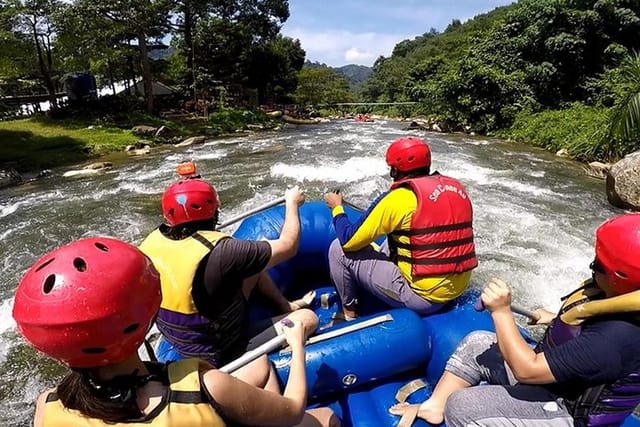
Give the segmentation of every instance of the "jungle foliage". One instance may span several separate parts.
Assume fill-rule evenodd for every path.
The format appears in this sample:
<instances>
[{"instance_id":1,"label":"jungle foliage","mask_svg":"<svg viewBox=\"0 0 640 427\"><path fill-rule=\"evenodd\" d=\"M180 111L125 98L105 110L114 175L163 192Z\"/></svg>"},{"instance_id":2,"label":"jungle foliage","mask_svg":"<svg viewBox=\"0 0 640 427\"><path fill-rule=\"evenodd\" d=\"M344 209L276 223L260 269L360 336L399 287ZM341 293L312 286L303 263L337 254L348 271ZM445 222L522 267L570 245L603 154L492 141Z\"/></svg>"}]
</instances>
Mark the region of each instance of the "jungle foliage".
<instances>
[{"instance_id":1,"label":"jungle foliage","mask_svg":"<svg viewBox=\"0 0 640 427\"><path fill-rule=\"evenodd\" d=\"M0 98L9 96L48 93L53 112L58 108L56 93L63 91L63 84L67 75L79 72L91 72L97 79L98 87L111 87L114 92L119 82L132 82L142 77L146 112L157 113L151 88L153 80L158 80L175 87L188 99L215 103L214 98L224 91L227 100L248 103L290 102L297 83L296 74L304 65L305 53L298 41L280 35L280 27L289 17L288 0L132 0L124 2L117 0L94 1L90 0L0 0L0 92ZM154 54L158 49L172 51L168 56ZM0 113L8 111L7 106L0 105ZM169 50L165 44L168 40L171 45Z\"/></svg>"},{"instance_id":2,"label":"jungle foliage","mask_svg":"<svg viewBox=\"0 0 640 427\"><path fill-rule=\"evenodd\" d=\"M495 134L533 142L550 149L567 148L572 156L581 159L615 159L637 148L640 111L640 59L635 54L640 48L640 0L521 0L479 16L463 24L455 20L442 33L432 30L414 39L399 43L389 58L380 57L375 63L373 74L363 87L363 96L370 101L416 101L421 103L420 111L435 117L449 128L487 134Z\"/></svg>"}]
</instances>

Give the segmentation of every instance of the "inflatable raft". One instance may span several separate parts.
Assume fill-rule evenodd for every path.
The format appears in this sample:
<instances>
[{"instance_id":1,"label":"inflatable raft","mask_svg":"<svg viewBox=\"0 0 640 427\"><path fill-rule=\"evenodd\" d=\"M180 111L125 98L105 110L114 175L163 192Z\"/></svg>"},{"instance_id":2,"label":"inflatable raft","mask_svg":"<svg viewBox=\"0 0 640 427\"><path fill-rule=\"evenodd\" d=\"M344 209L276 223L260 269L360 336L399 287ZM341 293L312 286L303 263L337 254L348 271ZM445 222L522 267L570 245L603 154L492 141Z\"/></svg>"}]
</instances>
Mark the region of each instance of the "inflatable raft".
<instances>
[{"instance_id":1,"label":"inflatable raft","mask_svg":"<svg viewBox=\"0 0 640 427\"><path fill-rule=\"evenodd\" d=\"M422 318L409 309L390 309L372 297L361 298L361 308L365 315L354 321L332 325L332 317L339 309L339 299L329 280L327 252L330 244L336 237L329 211L323 202L307 202L300 208L301 240L298 253L294 258L271 269L269 273L287 297L297 299L313 288L317 293L311 307L318 315L320 322L318 334L310 338L306 346L306 368L309 402L309 407L330 406L340 418L344 427L396 426L401 418L388 413L388 408L399 401L418 403L426 399L442 373L447 360L461 339L472 330L494 330L489 313L475 311L474 304L478 298L478 291L472 289L440 313ZM239 239L277 239L284 221L284 206L275 206L247 217L232 235ZM290 353L285 349L268 355L275 367L281 384L286 383L289 372ZM156 349L157 358L163 362L181 358L168 343L161 339ZM257 320L275 316L256 300L252 315ZM640 427L640 419L631 414L623 425ZM345 212L354 221L360 213L346 205ZM424 421L417 420L414 426L428 426ZM533 343L524 330L522 335Z\"/></svg>"}]
</instances>

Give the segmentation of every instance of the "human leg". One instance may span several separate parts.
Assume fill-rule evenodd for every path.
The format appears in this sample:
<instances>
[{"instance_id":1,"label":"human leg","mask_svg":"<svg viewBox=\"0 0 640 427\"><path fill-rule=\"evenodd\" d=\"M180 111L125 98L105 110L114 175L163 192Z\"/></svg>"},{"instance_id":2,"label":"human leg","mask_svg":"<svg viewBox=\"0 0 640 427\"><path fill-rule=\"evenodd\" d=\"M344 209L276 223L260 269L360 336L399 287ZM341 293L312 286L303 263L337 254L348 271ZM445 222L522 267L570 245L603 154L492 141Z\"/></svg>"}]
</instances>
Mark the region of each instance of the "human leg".
<instances>
[{"instance_id":1,"label":"human leg","mask_svg":"<svg viewBox=\"0 0 640 427\"><path fill-rule=\"evenodd\" d=\"M291 301L287 300L266 270L256 275L252 276L246 279L243 283L243 294L247 300L252 292L256 289L269 300L273 302L281 313L287 313L295 311L309 306L313 300L314 295L308 294L299 300Z\"/></svg>"},{"instance_id":2,"label":"human leg","mask_svg":"<svg viewBox=\"0 0 640 427\"><path fill-rule=\"evenodd\" d=\"M398 268L385 253L376 251L373 247L369 246L358 251L345 253L338 240L331 243L329 251L329 262L331 278L341 299L346 318L353 317L356 311L358 291L360 287L365 289L393 308L407 307L423 315L429 314L440 309L442 304L429 302L418 295L412 290Z\"/></svg>"},{"instance_id":3,"label":"human leg","mask_svg":"<svg viewBox=\"0 0 640 427\"><path fill-rule=\"evenodd\" d=\"M440 424L444 419L444 410L449 398L454 392L476 385L483 381L498 384L515 384L515 380L510 370L505 364L495 341L495 334L487 332L474 332L466 336L460 343L446 364L445 371L437 383L431 396L419 406L417 416L433 424ZM411 405L401 403L390 407L389 412L395 415L402 415L411 409Z\"/></svg>"},{"instance_id":4,"label":"human leg","mask_svg":"<svg viewBox=\"0 0 640 427\"><path fill-rule=\"evenodd\" d=\"M540 386L519 384L514 386L504 385L483 385L459 390L451 394L447 400L444 416L447 426L452 427L483 426L544 426L557 427L574 426L573 419L565 407L557 397Z\"/></svg>"},{"instance_id":5,"label":"human leg","mask_svg":"<svg viewBox=\"0 0 640 427\"><path fill-rule=\"evenodd\" d=\"M232 372L231 375L247 383L263 389L275 392L280 393L280 389L276 373L267 356L264 355Z\"/></svg>"}]
</instances>

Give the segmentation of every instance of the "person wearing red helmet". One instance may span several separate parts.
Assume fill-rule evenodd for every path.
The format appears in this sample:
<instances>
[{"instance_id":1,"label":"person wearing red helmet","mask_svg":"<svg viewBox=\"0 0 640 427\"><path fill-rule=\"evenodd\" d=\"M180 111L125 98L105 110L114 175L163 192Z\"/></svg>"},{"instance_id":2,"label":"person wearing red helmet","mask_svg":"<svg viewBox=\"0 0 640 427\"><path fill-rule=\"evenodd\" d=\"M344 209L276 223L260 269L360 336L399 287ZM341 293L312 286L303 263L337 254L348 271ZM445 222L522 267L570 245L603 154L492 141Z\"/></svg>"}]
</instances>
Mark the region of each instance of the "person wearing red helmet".
<instances>
[{"instance_id":1,"label":"person wearing red helmet","mask_svg":"<svg viewBox=\"0 0 640 427\"><path fill-rule=\"evenodd\" d=\"M437 425L444 420L449 427L476 425L492 426L515 425L586 426L616 426L621 424L640 402L640 300L640 213L620 215L605 222L596 229L595 257L590 266L591 278L583 282L578 289L565 297L557 315L541 308L535 311L539 319L534 324L549 325L542 338L532 349L520 334L510 308L511 298L509 287L501 279L493 278L482 292L481 300L492 315L496 333L477 331L464 338L447 363L444 374L438 382L431 397L420 405L399 404L391 407L390 412L397 415L415 415ZM482 382L490 384L475 387Z\"/></svg>"},{"instance_id":2,"label":"person wearing red helmet","mask_svg":"<svg viewBox=\"0 0 640 427\"><path fill-rule=\"evenodd\" d=\"M42 393L37 400L34 421L34 427L113 426L131 426L154 425L160 426L221 427L235 423L258 426L262 425L339 426L339 421L329 408L319 408L305 412L306 398L306 382L304 366L304 336L302 324L296 320L283 326L283 332L293 352L291 370L283 395L252 386L197 359L190 359L167 364L142 361L137 352L160 307L161 295L160 277L150 260L134 246L109 237L90 237L58 248L40 258L26 273L17 288L14 300L13 315L20 333L37 350L69 367L70 371L54 389Z\"/></svg>"},{"instance_id":3,"label":"person wearing red helmet","mask_svg":"<svg viewBox=\"0 0 640 427\"><path fill-rule=\"evenodd\" d=\"M431 171L431 154L429 146L418 137L403 137L391 143L386 153L386 159L393 180L390 190L379 196L354 224L350 222L342 206L343 198L339 193L329 193L323 198L332 212L337 238L329 248L330 274L341 299L344 317L348 320L358 316L358 288L365 289L392 307L407 307L424 316L438 311L447 303L461 295L467 288L472 270L477 266L473 230L473 213L471 201L462 184L453 178ZM377 250L372 245L380 236L387 236L384 248Z\"/></svg>"},{"instance_id":4,"label":"person wearing red helmet","mask_svg":"<svg viewBox=\"0 0 640 427\"><path fill-rule=\"evenodd\" d=\"M202 178L186 178L178 181L167 188L162 197L162 210L166 223L155 230L141 243L140 249L151 258L160 273L163 292L163 297L156 324L166 340L184 357L200 357L215 366L224 365L246 351L258 346L277 334L278 321L285 316L302 322L308 335L315 331L318 321L316 315L299 302L289 302L280 292L267 273L269 268L295 255L299 242L300 228L298 208L304 201L304 195L297 186L286 191L284 224L279 238L271 241L249 241L233 239L227 234L215 231L220 204L216 189ZM250 384L269 388L274 391L279 390L274 371L264 356L233 373ZM273 301L283 314L275 317L266 325L249 325L247 300L255 289Z\"/></svg>"}]
</instances>

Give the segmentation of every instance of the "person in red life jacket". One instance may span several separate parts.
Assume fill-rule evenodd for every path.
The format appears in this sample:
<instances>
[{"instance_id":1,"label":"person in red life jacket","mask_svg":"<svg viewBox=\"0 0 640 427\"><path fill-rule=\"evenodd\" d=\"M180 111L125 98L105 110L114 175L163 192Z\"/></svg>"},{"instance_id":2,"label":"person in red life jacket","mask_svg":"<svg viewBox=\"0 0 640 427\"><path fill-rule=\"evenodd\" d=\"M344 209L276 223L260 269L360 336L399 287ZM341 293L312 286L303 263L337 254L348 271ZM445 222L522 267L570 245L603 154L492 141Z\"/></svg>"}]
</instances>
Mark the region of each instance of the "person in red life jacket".
<instances>
[{"instance_id":1,"label":"person in red life jacket","mask_svg":"<svg viewBox=\"0 0 640 427\"><path fill-rule=\"evenodd\" d=\"M342 206L343 198L339 193L328 193L323 198L331 210L338 239L331 244L329 251L330 273L342 303L344 317L349 320L357 316L358 290L362 287L392 307L407 307L423 315L434 313L464 292L468 285L472 271L477 265L472 224L473 214L471 201L461 182L437 172L431 173L431 151L424 141L415 137L404 137L391 143L386 153L386 159L393 182L390 189L375 200L355 223L350 222ZM387 235L384 247L379 250L372 245L378 237Z\"/></svg>"},{"instance_id":2,"label":"person in red life jacket","mask_svg":"<svg viewBox=\"0 0 640 427\"><path fill-rule=\"evenodd\" d=\"M300 236L299 207L304 201L304 194L297 186L285 191L285 217L280 236L277 240L251 241L233 239L230 235L214 230L217 223L220 203L215 188L201 178L180 179L166 189L162 198L162 210L166 222L147 236L139 247L149 257L160 273L163 292L163 298L156 323L166 340L184 357L196 357L204 359L216 367L223 365L274 337L279 331L279 320L285 317L302 322L308 336L314 332L319 323L315 312L303 307L311 302L306 300L290 302L282 294L266 272L269 268L296 255ZM236 376L251 384L274 390L278 389L276 374L265 356L234 372ZM249 324L248 299L255 290L272 300L282 314L259 324Z\"/></svg>"},{"instance_id":3,"label":"person in red life jacket","mask_svg":"<svg viewBox=\"0 0 640 427\"><path fill-rule=\"evenodd\" d=\"M167 364L142 361L137 350L143 341L159 309L161 298L160 278L151 261L133 245L109 237L92 237L79 240L54 250L40 258L26 273L17 288L14 301L13 316L23 337L39 351L71 369L55 388L42 393L37 400L34 419L34 427L147 426L222 427L232 425L272 426L277 425L314 427L323 426L338 427L340 422L329 408L319 408L305 412L306 396L304 333L300 321L292 321L282 327L285 337L292 349L291 373L282 395L247 384L233 376L213 368L203 360L188 359Z\"/></svg>"},{"instance_id":4,"label":"person in red life jacket","mask_svg":"<svg viewBox=\"0 0 640 427\"><path fill-rule=\"evenodd\" d=\"M448 361L443 375L437 384L431 397L420 405L397 404L389 412L398 415L414 413L432 424L438 424L444 420L449 427L474 425L493 426L515 425L594 426L619 426L640 402L640 252L640 214L625 214L606 221L596 230L595 259L590 265L592 277L582 283L578 289L563 299L562 306L557 314L541 309L535 310L539 317L536 323L550 325L535 348L531 348L520 334L510 308L511 298L509 287L500 279L492 279L481 295L482 301L491 314L497 333L477 331L464 338ZM474 387L484 381L490 384Z\"/></svg>"}]
</instances>

